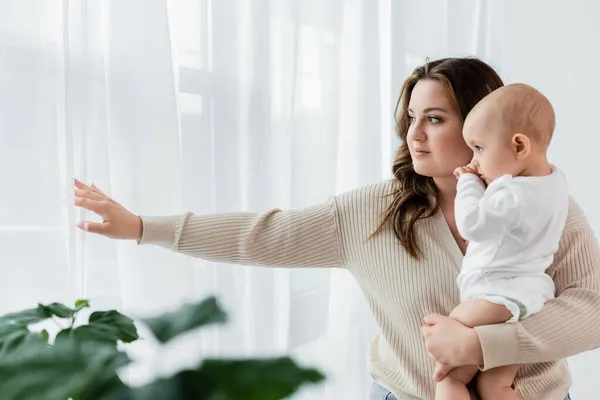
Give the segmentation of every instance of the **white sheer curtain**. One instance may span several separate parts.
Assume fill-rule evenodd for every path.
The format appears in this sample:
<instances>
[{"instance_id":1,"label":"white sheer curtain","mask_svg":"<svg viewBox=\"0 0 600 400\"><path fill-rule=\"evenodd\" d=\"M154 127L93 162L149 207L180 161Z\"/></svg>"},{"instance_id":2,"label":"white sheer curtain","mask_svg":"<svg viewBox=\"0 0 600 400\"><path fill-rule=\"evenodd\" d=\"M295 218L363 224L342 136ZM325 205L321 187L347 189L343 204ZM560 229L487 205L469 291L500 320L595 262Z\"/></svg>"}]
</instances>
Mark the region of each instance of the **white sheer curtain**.
<instances>
[{"instance_id":1,"label":"white sheer curtain","mask_svg":"<svg viewBox=\"0 0 600 400\"><path fill-rule=\"evenodd\" d=\"M161 249L118 243L80 233L73 227L84 214L70 206L73 176L93 182L138 214L206 213L300 207L325 200L333 194L388 177L396 142L393 134L392 109L402 80L427 57L477 55L492 63L507 80L524 80L548 92L559 113L559 130L579 135L589 121L576 108L581 106L593 116L593 104L575 102L580 91L590 95L590 49L597 30L591 14L561 3L535 1L527 4L489 1L301 0L63 0L0 0L0 179L4 189L0 198L0 313L27 307L39 301L71 301L79 297L90 298L95 308L116 307L139 317L172 309L185 301L216 293L232 316L230 325L185 339L164 356L159 374L194 363L205 354L261 355L291 353L304 362L323 368L329 374L326 386L301 392L296 399L364 399L370 383L367 367L367 346L376 329L359 289L348 272L327 270L291 271L220 265L175 255ZM553 155L567 172L575 171L573 158L562 151L565 147L587 157L577 157L593 171L593 146L582 148L561 131ZM585 194L590 175L569 174L575 192ZM578 196L598 228L600 222L590 197ZM585 24L569 23L572 29L556 30L565 14ZM137 372L138 381L158 372L149 367ZM536 15L540 6L549 13L544 22Z\"/></svg>"},{"instance_id":2,"label":"white sheer curtain","mask_svg":"<svg viewBox=\"0 0 600 400\"><path fill-rule=\"evenodd\" d=\"M132 315L153 314L209 294L217 294L233 318L228 326L182 342L164 356L160 373L193 363L206 354L264 355L289 353L328 372L330 385L304 392L298 398L330 398L337 385L356 399L369 387L366 354L369 335L362 334L367 313L361 296L346 273L332 275L329 270L291 271L220 265L179 256L157 248L143 248L83 234L73 227L85 215L71 206L72 177L94 183L139 214L206 213L300 207L323 201L337 192L382 179L391 165L392 148L391 89L389 79L389 1L338 0L334 1L202 0L74 1L18 0L0 2L0 102L2 118L0 124L1 174L5 189L1 202L1 267L4 274L0 311L5 312L42 302L90 298L95 308L117 307ZM142 368L131 380L142 381L156 371Z\"/></svg>"}]
</instances>

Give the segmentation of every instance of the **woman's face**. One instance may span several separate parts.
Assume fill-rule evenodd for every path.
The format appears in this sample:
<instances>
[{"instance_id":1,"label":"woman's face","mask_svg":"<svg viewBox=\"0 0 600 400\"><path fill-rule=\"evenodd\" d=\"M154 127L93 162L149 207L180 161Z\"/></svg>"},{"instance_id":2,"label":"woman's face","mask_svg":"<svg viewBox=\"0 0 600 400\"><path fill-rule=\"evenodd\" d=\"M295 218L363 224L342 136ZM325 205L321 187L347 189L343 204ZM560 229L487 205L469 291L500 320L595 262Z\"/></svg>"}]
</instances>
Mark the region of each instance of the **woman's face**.
<instances>
[{"instance_id":1,"label":"woman's face","mask_svg":"<svg viewBox=\"0 0 600 400\"><path fill-rule=\"evenodd\" d=\"M436 178L443 178L452 177L455 169L469 163L473 156L473 152L464 141L462 133L463 121L460 115L454 108L445 94L441 84L432 80L420 80L415 86L412 92L407 112L411 120L407 136L407 143L412 158L414 171L421 175Z\"/></svg>"}]
</instances>

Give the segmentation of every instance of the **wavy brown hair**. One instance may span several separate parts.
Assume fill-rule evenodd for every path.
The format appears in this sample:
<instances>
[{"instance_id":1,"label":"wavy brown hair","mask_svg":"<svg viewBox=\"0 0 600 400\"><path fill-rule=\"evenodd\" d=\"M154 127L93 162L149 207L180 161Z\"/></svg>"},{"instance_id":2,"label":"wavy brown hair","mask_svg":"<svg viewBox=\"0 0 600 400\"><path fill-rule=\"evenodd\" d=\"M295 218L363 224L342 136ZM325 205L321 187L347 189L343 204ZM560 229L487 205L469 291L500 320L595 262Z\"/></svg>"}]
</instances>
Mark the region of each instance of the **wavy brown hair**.
<instances>
[{"instance_id":1,"label":"wavy brown hair","mask_svg":"<svg viewBox=\"0 0 600 400\"><path fill-rule=\"evenodd\" d=\"M410 120L407 110L414 87L421 80L432 80L440 83L454 108L464 120L472 108L487 95L504 84L492 67L478 59L470 58L448 58L427 62L413 71L403 84L395 109L396 131L402 143L397 151L392 169L395 179L399 183L398 188L390 194L393 199L383 214L380 224L371 237L375 236L391 223L395 234L406 251L414 258L419 258L422 254L417 242L414 232L415 223L419 220L434 215L439 209L438 195L439 191L432 177L419 175L414 170L406 139L410 124Z\"/></svg>"}]
</instances>

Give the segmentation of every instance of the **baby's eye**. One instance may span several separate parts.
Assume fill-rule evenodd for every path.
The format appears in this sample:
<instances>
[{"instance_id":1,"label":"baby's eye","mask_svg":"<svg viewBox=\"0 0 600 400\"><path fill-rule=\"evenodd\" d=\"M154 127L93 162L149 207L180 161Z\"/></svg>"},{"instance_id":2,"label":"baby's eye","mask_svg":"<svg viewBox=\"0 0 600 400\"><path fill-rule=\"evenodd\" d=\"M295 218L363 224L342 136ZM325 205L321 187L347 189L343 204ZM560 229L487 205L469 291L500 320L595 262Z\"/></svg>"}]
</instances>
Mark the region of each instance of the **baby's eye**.
<instances>
[{"instance_id":1,"label":"baby's eye","mask_svg":"<svg viewBox=\"0 0 600 400\"><path fill-rule=\"evenodd\" d=\"M481 152L483 150L481 146L476 146L478 145L474 146L475 151L477 152Z\"/></svg>"}]
</instances>

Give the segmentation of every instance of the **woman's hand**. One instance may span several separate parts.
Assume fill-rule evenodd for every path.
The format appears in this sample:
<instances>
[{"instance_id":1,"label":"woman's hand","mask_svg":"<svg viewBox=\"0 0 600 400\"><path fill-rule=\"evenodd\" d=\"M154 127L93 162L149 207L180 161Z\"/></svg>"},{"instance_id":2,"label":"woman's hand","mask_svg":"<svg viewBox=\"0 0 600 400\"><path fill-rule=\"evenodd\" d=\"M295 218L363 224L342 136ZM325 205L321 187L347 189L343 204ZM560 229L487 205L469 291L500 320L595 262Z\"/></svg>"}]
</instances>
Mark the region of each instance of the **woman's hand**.
<instances>
[{"instance_id":1,"label":"woman's hand","mask_svg":"<svg viewBox=\"0 0 600 400\"><path fill-rule=\"evenodd\" d=\"M453 368L462 366L483 364L483 355L480 341L477 332L473 329L466 326L452 318L436 314L431 314L425 318L426 325L422 327L422 334L425 339L426 349L433 360L436 361L436 371L434 375L434 380L439 381Z\"/></svg>"},{"instance_id":2,"label":"woman's hand","mask_svg":"<svg viewBox=\"0 0 600 400\"><path fill-rule=\"evenodd\" d=\"M142 222L140 218L106 195L94 185L88 186L76 179L75 180L75 205L96 213L102 218L103 222L99 223L87 221L82 221L76 226L84 231L98 234L115 239L127 239L140 241L142 234Z\"/></svg>"}]
</instances>

